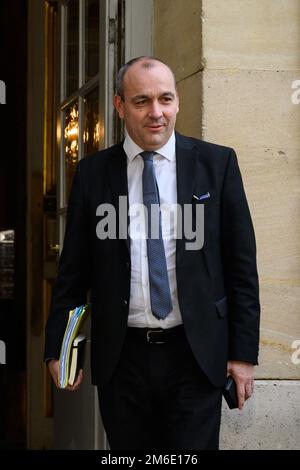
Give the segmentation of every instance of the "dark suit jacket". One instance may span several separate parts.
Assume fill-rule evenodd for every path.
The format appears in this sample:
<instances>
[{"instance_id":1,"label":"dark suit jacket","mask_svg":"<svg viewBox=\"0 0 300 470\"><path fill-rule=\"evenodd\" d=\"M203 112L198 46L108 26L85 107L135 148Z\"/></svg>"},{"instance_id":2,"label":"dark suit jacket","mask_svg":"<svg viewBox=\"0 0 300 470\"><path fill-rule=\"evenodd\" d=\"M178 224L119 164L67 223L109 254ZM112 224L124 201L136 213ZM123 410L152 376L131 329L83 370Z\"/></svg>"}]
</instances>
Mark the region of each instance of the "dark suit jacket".
<instances>
[{"instance_id":1,"label":"dark suit jacket","mask_svg":"<svg viewBox=\"0 0 300 470\"><path fill-rule=\"evenodd\" d=\"M196 360L214 385L221 386L225 383L227 360L232 359L257 364L259 332L259 295L254 232L235 153L232 149L176 134L177 191L179 205L200 203L192 196L209 192L211 197L203 201L205 218L204 245L201 250L191 251L185 249L186 239L177 240L176 261L176 271L179 303L186 334ZM46 328L45 358L58 358L69 310L86 302L87 292L91 289L92 316L91 339L91 363L93 383L99 385L107 383L111 377L118 361L126 332L130 293L130 242L123 239L97 239L96 228L99 218L96 214L97 207L104 203L114 204L118 213L118 197L128 195L127 180L127 158L121 143L81 160L78 164L70 196L64 245L60 260L57 280L54 287L49 317Z\"/></svg>"}]
</instances>

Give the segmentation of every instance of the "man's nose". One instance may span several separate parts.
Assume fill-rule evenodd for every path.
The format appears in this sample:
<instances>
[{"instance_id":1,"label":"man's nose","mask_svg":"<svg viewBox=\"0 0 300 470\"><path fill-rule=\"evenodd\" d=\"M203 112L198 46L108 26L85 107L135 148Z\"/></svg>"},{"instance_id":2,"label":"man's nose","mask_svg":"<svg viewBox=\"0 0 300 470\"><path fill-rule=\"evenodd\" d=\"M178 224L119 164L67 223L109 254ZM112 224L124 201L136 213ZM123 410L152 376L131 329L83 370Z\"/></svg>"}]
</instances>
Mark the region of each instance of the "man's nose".
<instances>
[{"instance_id":1,"label":"man's nose","mask_svg":"<svg viewBox=\"0 0 300 470\"><path fill-rule=\"evenodd\" d=\"M151 105L149 112L149 116L152 118L157 119L161 117L163 115L161 107L159 102L152 102Z\"/></svg>"}]
</instances>

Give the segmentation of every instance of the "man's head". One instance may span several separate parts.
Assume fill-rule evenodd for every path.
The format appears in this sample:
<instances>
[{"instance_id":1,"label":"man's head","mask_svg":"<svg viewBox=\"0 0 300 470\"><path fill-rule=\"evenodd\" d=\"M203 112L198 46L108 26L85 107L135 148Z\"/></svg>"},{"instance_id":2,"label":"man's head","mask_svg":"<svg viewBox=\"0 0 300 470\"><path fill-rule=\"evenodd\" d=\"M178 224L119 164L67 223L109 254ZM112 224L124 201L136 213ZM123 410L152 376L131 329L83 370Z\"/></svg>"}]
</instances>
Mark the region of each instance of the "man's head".
<instances>
[{"instance_id":1,"label":"man's head","mask_svg":"<svg viewBox=\"0 0 300 470\"><path fill-rule=\"evenodd\" d=\"M117 93L114 99L114 104L120 118L124 120L128 133L135 143L145 150L156 150L163 146L168 140L174 130L179 103L174 74L168 66L159 60L151 57L140 57L130 61L121 68L118 74L117 83Z\"/></svg>"}]
</instances>

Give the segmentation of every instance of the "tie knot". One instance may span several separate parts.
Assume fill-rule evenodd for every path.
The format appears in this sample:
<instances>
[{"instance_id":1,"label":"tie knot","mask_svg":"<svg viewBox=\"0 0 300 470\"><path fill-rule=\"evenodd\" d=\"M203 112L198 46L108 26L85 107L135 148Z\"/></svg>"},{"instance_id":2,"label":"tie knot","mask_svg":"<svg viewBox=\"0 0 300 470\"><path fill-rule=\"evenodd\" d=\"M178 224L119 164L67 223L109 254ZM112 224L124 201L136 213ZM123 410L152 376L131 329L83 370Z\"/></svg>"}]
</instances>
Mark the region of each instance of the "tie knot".
<instances>
[{"instance_id":1,"label":"tie knot","mask_svg":"<svg viewBox=\"0 0 300 470\"><path fill-rule=\"evenodd\" d=\"M147 161L153 161L153 156L157 153L153 151L144 151L140 153L141 157L143 158L144 162Z\"/></svg>"}]
</instances>

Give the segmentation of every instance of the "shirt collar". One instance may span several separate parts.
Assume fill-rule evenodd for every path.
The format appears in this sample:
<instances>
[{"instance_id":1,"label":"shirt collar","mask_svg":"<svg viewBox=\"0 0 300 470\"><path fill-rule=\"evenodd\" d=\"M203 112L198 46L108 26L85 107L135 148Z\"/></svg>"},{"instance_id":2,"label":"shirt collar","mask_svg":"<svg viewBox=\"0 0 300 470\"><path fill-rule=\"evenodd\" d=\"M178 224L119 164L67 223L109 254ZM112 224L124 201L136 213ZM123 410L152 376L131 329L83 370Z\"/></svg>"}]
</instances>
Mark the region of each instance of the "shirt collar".
<instances>
[{"instance_id":1,"label":"shirt collar","mask_svg":"<svg viewBox=\"0 0 300 470\"><path fill-rule=\"evenodd\" d=\"M171 161L175 161L175 135L174 130L168 141L160 148L155 152ZM126 131L126 136L124 142L123 147L129 161L131 161L144 150L135 143Z\"/></svg>"}]
</instances>

